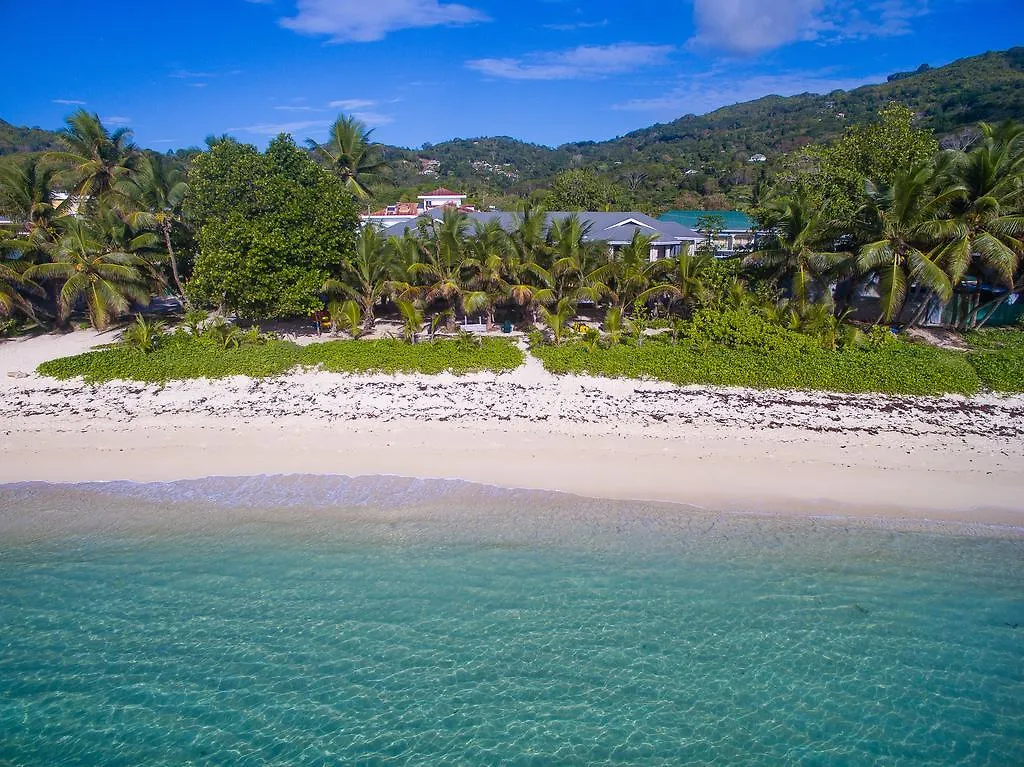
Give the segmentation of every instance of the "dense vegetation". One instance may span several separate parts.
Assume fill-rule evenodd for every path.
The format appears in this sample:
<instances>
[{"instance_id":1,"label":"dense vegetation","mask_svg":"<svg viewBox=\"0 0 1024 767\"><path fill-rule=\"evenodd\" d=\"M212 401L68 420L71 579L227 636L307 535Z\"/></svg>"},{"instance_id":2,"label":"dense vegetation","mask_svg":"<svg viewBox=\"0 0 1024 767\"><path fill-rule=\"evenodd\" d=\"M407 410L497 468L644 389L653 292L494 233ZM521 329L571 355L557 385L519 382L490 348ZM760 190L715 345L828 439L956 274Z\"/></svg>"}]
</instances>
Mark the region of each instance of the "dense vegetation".
<instances>
[{"instance_id":1,"label":"dense vegetation","mask_svg":"<svg viewBox=\"0 0 1024 767\"><path fill-rule=\"evenodd\" d=\"M99 383L119 379L161 383L172 380L240 376L258 378L279 375L299 367L314 367L332 372L351 373L418 373L433 374L444 372L459 374L488 370L498 372L519 367L523 354L509 342L497 339L484 339L481 343L447 340L412 345L389 339L373 341L331 341L304 346L272 338L251 338L226 347L216 339L180 332L167 335L148 351L127 343L43 363L38 369L41 374L60 379L83 377L86 382Z\"/></svg>"},{"instance_id":2,"label":"dense vegetation","mask_svg":"<svg viewBox=\"0 0 1024 767\"><path fill-rule=\"evenodd\" d=\"M679 339L667 334L646 339L639 347L635 343L604 346L581 339L559 346L538 346L534 351L550 372L661 380L681 385L693 384L835 391L853 393L877 392L902 395L974 394L983 388L1004 392L1024 392L1024 335L1018 331L999 331L1000 336L1015 339L1016 349L979 349L966 353L913 344L894 338L876 338L846 347L832 349L809 343L806 336L779 328L730 343L708 344L700 329L692 325L683 328Z\"/></svg>"},{"instance_id":3,"label":"dense vegetation","mask_svg":"<svg viewBox=\"0 0 1024 767\"><path fill-rule=\"evenodd\" d=\"M970 143L941 150L936 136L905 106L889 104L867 122L850 126L832 143L805 147L778 164L769 190L750 209L763 233L752 250L729 260L717 259L711 240L652 263L649 236L614 249L590 233L584 215L549 217L544 208L598 208L618 203L616 187L590 168L563 172L543 199L525 202L510 224L476 221L452 207L436 218L422 217L405 236L385 238L371 226L356 232L355 206L395 170L359 122L340 115L327 143L304 151L287 135L278 136L264 152L222 136L186 159L138 151L126 129L109 132L96 116L78 110L59 137L61 149L0 166L0 206L19 223L0 241L0 310L20 323L66 328L76 316L101 329L145 305L154 294L170 294L200 310L185 317L193 338L164 336L141 319L125 334L135 351L116 350L92 359L109 376L120 364L160 379L168 375L273 374L300 363L359 370L383 354L385 369L438 369L448 363L426 351L397 352L397 343L333 348L314 361L274 339L241 337L225 315L255 320L315 316L354 338L368 335L381 314L400 319L404 339L414 342L471 317L539 332L541 342L557 348L579 331L580 312L589 320L582 347L538 351L551 365L666 376L669 380L909 392L972 391L982 384L1003 391L1019 388L1019 349L985 348L965 357L889 341L886 331L866 329L868 322L913 326L955 298L955 326L974 331L1024 287L1024 126L979 124ZM871 315L850 322L853 300L867 288L879 297ZM642 343L654 326L667 328L669 338ZM900 87L940 70L894 80Z\"/></svg>"}]
</instances>

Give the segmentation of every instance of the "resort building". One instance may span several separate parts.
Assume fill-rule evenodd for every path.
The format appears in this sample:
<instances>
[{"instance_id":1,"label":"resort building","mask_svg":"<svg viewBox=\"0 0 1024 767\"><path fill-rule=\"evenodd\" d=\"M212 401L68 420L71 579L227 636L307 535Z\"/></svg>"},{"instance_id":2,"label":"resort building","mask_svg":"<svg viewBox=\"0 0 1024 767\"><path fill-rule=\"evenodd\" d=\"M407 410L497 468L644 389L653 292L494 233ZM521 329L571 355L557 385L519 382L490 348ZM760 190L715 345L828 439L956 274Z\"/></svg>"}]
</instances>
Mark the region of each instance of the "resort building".
<instances>
[{"instance_id":1,"label":"resort building","mask_svg":"<svg viewBox=\"0 0 1024 767\"><path fill-rule=\"evenodd\" d=\"M468 195L455 192L442 187L418 196L419 203L400 202L379 210L360 215L362 224L372 223L382 229L413 220L424 213L434 209L443 209L447 207L465 208L464 201Z\"/></svg>"},{"instance_id":2,"label":"resort building","mask_svg":"<svg viewBox=\"0 0 1024 767\"><path fill-rule=\"evenodd\" d=\"M751 249L758 234L752 219L742 212L733 210L671 210L659 216L659 221L676 223L700 232L699 220L703 217L716 216L722 220L723 227L714 238L717 256L730 256L736 252Z\"/></svg>"},{"instance_id":3,"label":"resort building","mask_svg":"<svg viewBox=\"0 0 1024 767\"><path fill-rule=\"evenodd\" d=\"M704 237L693 229L671 221L658 220L639 212L574 212L547 212L547 227L551 226L552 222L574 215L578 217L586 231L584 240L590 242L606 242L611 254L630 244L636 232L653 238L650 245L649 260L654 261L677 256L682 248L688 246L692 251ZM504 231L511 232L517 227L521 219L519 214L499 211L472 211L467 213L471 224L478 222L483 224L497 220ZM418 222L411 220L393 225L384 231L385 235L403 236L409 229L416 229ZM433 220L441 220L442 209L434 208L423 214Z\"/></svg>"}]
</instances>

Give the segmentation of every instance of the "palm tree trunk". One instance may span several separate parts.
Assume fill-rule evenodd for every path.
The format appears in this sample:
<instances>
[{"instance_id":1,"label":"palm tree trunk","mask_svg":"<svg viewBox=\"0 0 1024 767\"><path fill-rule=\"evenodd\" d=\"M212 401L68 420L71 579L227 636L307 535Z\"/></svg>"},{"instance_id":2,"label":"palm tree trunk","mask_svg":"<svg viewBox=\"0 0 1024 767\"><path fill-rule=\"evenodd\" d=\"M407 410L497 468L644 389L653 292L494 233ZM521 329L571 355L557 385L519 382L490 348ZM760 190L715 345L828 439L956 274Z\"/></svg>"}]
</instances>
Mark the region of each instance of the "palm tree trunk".
<instances>
[{"instance_id":1,"label":"palm tree trunk","mask_svg":"<svg viewBox=\"0 0 1024 767\"><path fill-rule=\"evenodd\" d=\"M374 307L374 298L372 293L364 295L363 300L364 308L363 329L364 335L371 332L375 324Z\"/></svg>"},{"instance_id":2,"label":"palm tree trunk","mask_svg":"<svg viewBox=\"0 0 1024 767\"><path fill-rule=\"evenodd\" d=\"M181 282L175 253L172 246L170 237L171 223L169 219L165 219L161 227L166 249L168 253L172 274L177 291L182 298L186 307L189 308L189 302Z\"/></svg>"}]
</instances>

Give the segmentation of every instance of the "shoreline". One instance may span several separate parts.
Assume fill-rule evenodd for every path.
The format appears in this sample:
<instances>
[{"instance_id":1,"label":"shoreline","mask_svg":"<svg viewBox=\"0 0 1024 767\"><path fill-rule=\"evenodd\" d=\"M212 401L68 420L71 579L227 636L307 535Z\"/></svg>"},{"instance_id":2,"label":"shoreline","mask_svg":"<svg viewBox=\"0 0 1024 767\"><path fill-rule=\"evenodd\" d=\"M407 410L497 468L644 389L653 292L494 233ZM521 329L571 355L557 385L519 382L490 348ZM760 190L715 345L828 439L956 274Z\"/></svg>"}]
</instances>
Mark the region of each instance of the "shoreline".
<instances>
[{"instance_id":1,"label":"shoreline","mask_svg":"<svg viewBox=\"0 0 1024 767\"><path fill-rule=\"evenodd\" d=\"M1 453L0 482L41 481L55 483L102 481L164 482L209 477L244 477L257 475L390 476L458 480L504 488L550 491L609 500L662 502L714 511L813 517L846 517L945 522L1024 527L1024 510L1017 502L1022 484L1021 449L995 451L983 456L968 443L938 454L933 440L887 434L859 436L835 445L830 436L794 428L760 432L718 428L713 438L702 429L660 430L613 427L563 430L544 428L411 422L321 421L311 418L265 419L152 417L121 424L88 425L82 421L56 425L48 418L24 418L16 431L7 430Z\"/></svg>"},{"instance_id":2,"label":"shoreline","mask_svg":"<svg viewBox=\"0 0 1024 767\"><path fill-rule=\"evenodd\" d=\"M306 371L267 379L189 380L158 385L124 381L98 385L39 377L0 378L0 482L168 481L206 477L299 474L457 479L501 487L563 492L590 498L682 504L714 511L915 520L1024 527L1024 395L926 398L677 386L664 382L551 375L532 357L509 374L353 375ZM88 333L0 345L0 375L46 356L62 356L104 340Z\"/></svg>"}]
</instances>

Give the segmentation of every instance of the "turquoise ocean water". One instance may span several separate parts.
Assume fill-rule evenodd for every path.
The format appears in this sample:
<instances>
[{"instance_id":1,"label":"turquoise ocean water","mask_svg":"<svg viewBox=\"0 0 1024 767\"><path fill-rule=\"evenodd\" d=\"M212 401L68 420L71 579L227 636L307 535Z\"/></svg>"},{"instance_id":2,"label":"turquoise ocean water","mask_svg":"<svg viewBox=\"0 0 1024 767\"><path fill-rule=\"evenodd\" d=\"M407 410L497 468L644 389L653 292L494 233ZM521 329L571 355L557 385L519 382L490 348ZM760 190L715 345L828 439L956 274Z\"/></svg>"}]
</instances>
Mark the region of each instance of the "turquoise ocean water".
<instances>
[{"instance_id":1,"label":"turquoise ocean water","mask_svg":"<svg viewBox=\"0 0 1024 767\"><path fill-rule=\"evenodd\" d=\"M1007 531L912 531L838 521L733 516L437 482L392 479L262 478L151 485L0 486L0 765L599 764L1024 765L1024 539Z\"/></svg>"}]
</instances>

